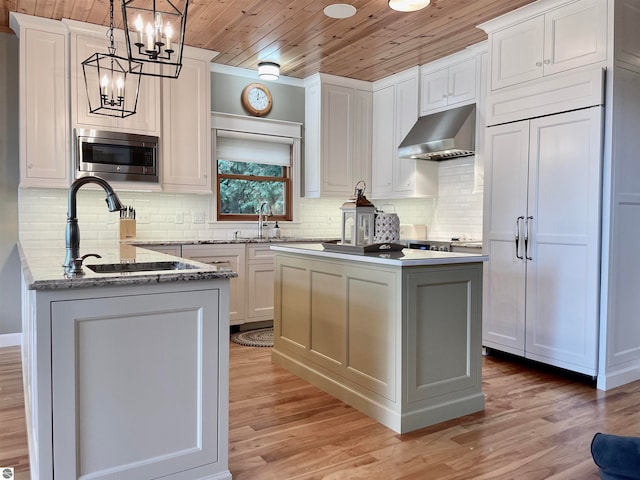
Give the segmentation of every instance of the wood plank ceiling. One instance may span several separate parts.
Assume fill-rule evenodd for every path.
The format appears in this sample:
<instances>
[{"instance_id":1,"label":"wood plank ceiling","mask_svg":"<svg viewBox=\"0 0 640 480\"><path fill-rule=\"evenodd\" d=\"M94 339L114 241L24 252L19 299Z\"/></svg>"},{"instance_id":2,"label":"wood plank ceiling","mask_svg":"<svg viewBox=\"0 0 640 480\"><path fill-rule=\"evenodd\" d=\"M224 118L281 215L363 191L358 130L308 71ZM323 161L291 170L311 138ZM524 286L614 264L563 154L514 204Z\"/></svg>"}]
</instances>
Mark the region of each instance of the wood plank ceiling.
<instances>
[{"instance_id":1,"label":"wood plank ceiling","mask_svg":"<svg viewBox=\"0 0 640 480\"><path fill-rule=\"evenodd\" d=\"M391 10L384 0L190 0L185 44L221 52L214 62L231 66L255 70L262 59L281 63L281 75L303 78L319 72L368 81L374 81L413 66L424 64L486 39L486 35L477 25L532 2L534 0L433 0L430 6L417 12L403 13ZM9 32L8 17L10 11L54 19L65 18L109 26L109 0L0 0L0 31ZM333 19L324 15L323 10L328 4L347 2L357 8L357 13L348 19ZM115 16L117 25L121 28L120 0L115 0Z\"/></svg>"}]
</instances>

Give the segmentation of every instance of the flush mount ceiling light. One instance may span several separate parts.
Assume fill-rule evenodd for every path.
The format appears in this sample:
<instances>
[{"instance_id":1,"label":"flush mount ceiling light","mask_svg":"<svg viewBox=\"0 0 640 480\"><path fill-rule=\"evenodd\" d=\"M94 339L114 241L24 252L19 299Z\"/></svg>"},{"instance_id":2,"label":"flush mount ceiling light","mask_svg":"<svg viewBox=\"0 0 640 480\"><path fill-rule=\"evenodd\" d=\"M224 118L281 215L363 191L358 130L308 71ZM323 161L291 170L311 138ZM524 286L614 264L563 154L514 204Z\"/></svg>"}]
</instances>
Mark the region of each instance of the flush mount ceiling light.
<instances>
[{"instance_id":1,"label":"flush mount ceiling light","mask_svg":"<svg viewBox=\"0 0 640 480\"><path fill-rule=\"evenodd\" d=\"M139 62L129 62L129 59L117 56L113 31L114 26L113 11L113 0L110 0L110 26L108 33L110 44L108 48L109 54L95 53L82 62L82 66L90 113L115 117L124 118L136 113L137 103L139 93L140 75L142 71L143 64Z\"/></svg>"},{"instance_id":2,"label":"flush mount ceiling light","mask_svg":"<svg viewBox=\"0 0 640 480\"><path fill-rule=\"evenodd\" d=\"M391 9L402 12L411 12L416 11L422 9L426 7L430 4L431 0L389 0L388 4Z\"/></svg>"},{"instance_id":3,"label":"flush mount ceiling light","mask_svg":"<svg viewBox=\"0 0 640 480\"><path fill-rule=\"evenodd\" d=\"M130 61L142 62L157 65L145 70L142 75L172 78L178 78L182 65L182 58L189 0L121 0L123 20L128 56Z\"/></svg>"},{"instance_id":4,"label":"flush mount ceiling light","mask_svg":"<svg viewBox=\"0 0 640 480\"><path fill-rule=\"evenodd\" d=\"M357 12L356 8L351 5L347 4L333 4L324 8L323 12L327 16L331 18L340 19L348 18L352 16Z\"/></svg>"},{"instance_id":5,"label":"flush mount ceiling light","mask_svg":"<svg viewBox=\"0 0 640 480\"><path fill-rule=\"evenodd\" d=\"M261 79L266 80L276 80L279 78L280 70L280 66L278 63L267 61L258 63L258 74Z\"/></svg>"}]
</instances>

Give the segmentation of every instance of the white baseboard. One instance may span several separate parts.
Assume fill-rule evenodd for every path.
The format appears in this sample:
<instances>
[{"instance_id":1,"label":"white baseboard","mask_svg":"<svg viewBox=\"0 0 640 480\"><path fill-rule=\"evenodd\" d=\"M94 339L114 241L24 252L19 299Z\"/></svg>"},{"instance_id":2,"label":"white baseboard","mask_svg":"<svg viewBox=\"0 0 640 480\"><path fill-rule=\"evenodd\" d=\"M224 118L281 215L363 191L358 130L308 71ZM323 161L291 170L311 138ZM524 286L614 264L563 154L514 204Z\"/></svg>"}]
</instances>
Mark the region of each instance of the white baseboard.
<instances>
[{"instance_id":1,"label":"white baseboard","mask_svg":"<svg viewBox=\"0 0 640 480\"><path fill-rule=\"evenodd\" d=\"M21 333L12 333L10 334L0 334L0 348L4 347L17 346L21 346Z\"/></svg>"},{"instance_id":2,"label":"white baseboard","mask_svg":"<svg viewBox=\"0 0 640 480\"><path fill-rule=\"evenodd\" d=\"M597 389L606 391L635 381L640 380L640 365L634 363L633 365L613 371L609 371L598 375L597 380Z\"/></svg>"}]
</instances>

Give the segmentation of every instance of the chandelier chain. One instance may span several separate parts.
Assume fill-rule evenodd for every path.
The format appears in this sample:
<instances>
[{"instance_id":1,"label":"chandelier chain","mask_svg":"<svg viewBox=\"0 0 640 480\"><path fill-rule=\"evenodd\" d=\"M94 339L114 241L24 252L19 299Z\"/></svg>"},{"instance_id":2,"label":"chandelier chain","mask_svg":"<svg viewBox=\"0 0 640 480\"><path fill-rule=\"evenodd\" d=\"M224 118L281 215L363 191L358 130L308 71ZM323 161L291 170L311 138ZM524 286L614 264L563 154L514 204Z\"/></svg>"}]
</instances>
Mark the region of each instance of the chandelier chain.
<instances>
[{"instance_id":1,"label":"chandelier chain","mask_svg":"<svg viewBox=\"0 0 640 480\"><path fill-rule=\"evenodd\" d=\"M110 45L108 49L110 55L115 55L116 50L114 38L114 1L110 0L110 27L108 33L109 37Z\"/></svg>"}]
</instances>

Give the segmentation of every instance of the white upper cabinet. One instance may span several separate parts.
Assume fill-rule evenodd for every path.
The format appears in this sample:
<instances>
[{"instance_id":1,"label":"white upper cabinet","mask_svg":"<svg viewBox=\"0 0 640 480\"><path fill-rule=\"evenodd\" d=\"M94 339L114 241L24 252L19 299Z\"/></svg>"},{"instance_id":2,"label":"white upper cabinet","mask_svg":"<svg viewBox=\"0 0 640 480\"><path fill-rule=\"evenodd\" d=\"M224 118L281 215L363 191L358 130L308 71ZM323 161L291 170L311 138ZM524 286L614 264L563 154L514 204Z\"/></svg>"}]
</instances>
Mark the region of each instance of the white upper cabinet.
<instances>
[{"instance_id":1,"label":"white upper cabinet","mask_svg":"<svg viewBox=\"0 0 640 480\"><path fill-rule=\"evenodd\" d=\"M438 167L436 162L399 158L398 153L398 146L418 119L418 67L413 68L374 83L373 102L372 176L371 197L385 199L436 196L438 187Z\"/></svg>"},{"instance_id":2,"label":"white upper cabinet","mask_svg":"<svg viewBox=\"0 0 640 480\"><path fill-rule=\"evenodd\" d=\"M477 72L477 58L473 57L453 64L447 67L434 70L434 66L426 65L422 66L420 72L420 116L448 107L460 105L474 102L476 98Z\"/></svg>"},{"instance_id":3,"label":"white upper cabinet","mask_svg":"<svg viewBox=\"0 0 640 480\"><path fill-rule=\"evenodd\" d=\"M210 104L210 63L217 53L185 46L183 54L183 65L178 79L162 79L162 122L161 175L163 191L199 193L212 193L212 163L211 146L212 142Z\"/></svg>"},{"instance_id":4,"label":"white upper cabinet","mask_svg":"<svg viewBox=\"0 0 640 480\"><path fill-rule=\"evenodd\" d=\"M71 120L73 128L99 128L123 132L159 136L161 127L160 106L161 97L160 88L160 79L156 77L143 75L140 79L139 95L135 114L124 118L119 118L90 113L84 75L81 63L95 53L108 54L109 39L106 35L107 27L93 25L66 19L62 21L68 26L71 33L70 41L71 75ZM126 58L127 52L122 30L114 31L116 51L116 55ZM149 70L150 66L144 64L144 70Z\"/></svg>"},{"instance_id":5,"label":"white upper cabinet","mask_svg":"<svg viewBox=\"0 0 640 480\"><path fill-rule=\"evenodd\" d=\"M70 130L67 112L69 99L68 92L68 59L67 54L68 32L64 26L55 21L11 12L10 17L11 27L19 37L19 96L20 124L19 129L20 187L65 188L69 187L71 171L69 162L70 138Z\"/></svg>"},{"instance_id":6,"label":"white upper cabinet","mask_svg":"<svg viewBox=\"0 0 640 480\"><path fill-rule=\"evenodd\" d=\"M558 2L558 6L543 13L536 9L542 8L533 3L531 9L523 8L519 17L509 14L509 24L505 25L506 20L502 17L479 26L489 33L491 64L491 91L602 61L606 60L607 28L607 7L606 0L581 0L574 3Z\"/></svg>"},{"instance_id":7,"label":"white upper cabinet","mask_svg":"<svg viewBox=\"0 0 640 480\"><path fill-rule=\"evenodd\" d=\"M325 75L315 75L305 89L305 128L306 132L305 151L305 197L348 197L353 194L355 185L360 179L370 184L371 144L371 122L372 96L369 83Z\"/></svg>"}]
</instances>

